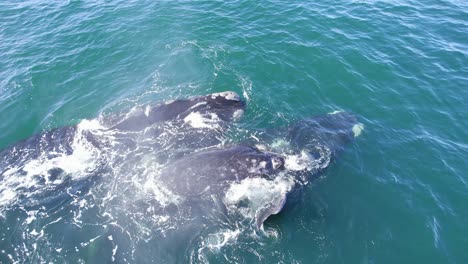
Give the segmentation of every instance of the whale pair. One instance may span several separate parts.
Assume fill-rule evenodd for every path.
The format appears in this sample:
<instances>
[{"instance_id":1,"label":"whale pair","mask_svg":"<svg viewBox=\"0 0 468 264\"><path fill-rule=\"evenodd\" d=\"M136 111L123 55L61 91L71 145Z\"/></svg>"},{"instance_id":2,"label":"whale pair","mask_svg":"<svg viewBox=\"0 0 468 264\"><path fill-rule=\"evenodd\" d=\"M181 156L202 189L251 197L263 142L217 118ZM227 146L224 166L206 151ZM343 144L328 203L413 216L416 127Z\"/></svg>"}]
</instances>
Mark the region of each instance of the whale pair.
<instances>
[{"instance_id":1,"label":"whale pair","mask_svg":"<svg viewBox=\"0 0 468 264\"><path fill-rule=\"evenodd\" d=\"M0 152L0 206L16 203L36 206L52 197L61 198L82 193L91 188L94 182L120 164L142 162L141 149L148 148L148 152L163 149L160 154L163 166L157 176L158 182L169 192L179 197L191 207L195 202L207 201L206 197L220 197L226 208L250 207L255 225L260 228L268 217L281 211L288 194L296 185L314 178L327 168L348 143L358 136L363 128L354 115L347 112L336 112L305 119L282 129L273 137L280 137L287 145L287 149L268 146L273 144L255 144L248 142L235 145L223 143L224 134L231 122L239 120L247 104L234 92L225 92L175 100L137 108L116 118L109 118L94 127L88 123L88 128L81 125L58 128L31 137L6 148ZM244 184L257 182L262 186L273 186L286 175L294 175L287 180L287 187L278 195L270 197L259 205L254 202L248 194L232 194ZM134 155L125 155L125 153L137 153ZM81 176L73 177L74 173Z\"/></svg>"},{"instance_id":2,"label":"whale pair","mask_svg":"<svg viewBox=\"0 0 468 264\"><path fill-rule=\"evenodd\" d=\"M269 216L280 212L286 201L288 192L292 191L297 186L319 176L341 152L347 144L353 141L363 131L363 126L354 115L343 111L338 111L328 114L307 118L271 133L267 137L274 138L280 137L287 146L287 151L280 148L268 146L272 142L263 142L264 144L243 143L243 144L204 149L178 159L169 164L162 172L160 177L169 189L186 197L196 197L220 194L224 197L229 196L234 186L260 178L259 185L272 186L278 183L277 179L284 179L283 174L293 175L293 182L288 182L286 191L276 196L272 196L270 201L264 203L252 213L252 217L257 228L262 228L263 223ZM242 111L245 105L235 92L224 92L220 104L216 104L216 108L209 108L208 112L212 111L218 116L222 116L223 123L237 119L232 118L233 114ZM244 193L243 197L225 202L230 207L248 206L256 201L249 201L249 195ZM212 98L212 94L204 98ZM225 108L219 106L225 104ZM186 115L186 111L182 112Z\"/></svg>"}]
</instances>

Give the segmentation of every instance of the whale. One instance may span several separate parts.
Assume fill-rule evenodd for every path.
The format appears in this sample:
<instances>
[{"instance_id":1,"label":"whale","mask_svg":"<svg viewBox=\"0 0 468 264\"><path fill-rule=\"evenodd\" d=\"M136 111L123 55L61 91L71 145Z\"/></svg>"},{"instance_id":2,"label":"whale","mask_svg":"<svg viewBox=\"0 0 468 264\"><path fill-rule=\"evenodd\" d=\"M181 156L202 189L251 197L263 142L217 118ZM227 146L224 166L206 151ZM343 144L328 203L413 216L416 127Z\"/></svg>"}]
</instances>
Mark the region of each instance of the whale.
<instances>
[{"instance_id":1,"label":"whale","mask_svg":"<svg viewBox=\"0 0 468 264\"><path fill-rule=\"evenodd\" d=\"M37 134L11 145L0 151L0 206L2 201L14 200L24 204L35 199L37 195L31 195L37 193L46 198L69 196L71 191L75 193L87 189L104 174L116 163L124 161L114 158L109 160L110 153L122 154L131 152L137 148L166 149L158 158L163 159L168 159L166 153L170 152L172 156L180 157L197 149L204 148L220 144L224 131L228 128L229 124L242 116L246 104L236 92L227 91L200 96L196 96L137 107L128 112L115 116L104 116L99 120L84 120L76 125L57 128ZM81 170L81 163L92 163L96 165L91 168ZM70 176L77 173L81 175L74 180ZM86 161L86 155L92 155Z\"/></svg>"},{"instance_id":2,"label":"whale","mask_svg":"<svg viewBox=\"0 0 468 264\"><path fill-rule=\"evenodd\" d=\"M294 201L294 194L303 190L305 185L321 176L362 132L363 128L356 115L345 111L340 111L307 117L269 131L265 129L255 141L227 139L247 108L247 103L234 91L207 94L138 106L123 112L80 121L77 125L61 127L39 133L0 150L0 217L7 222L23 221L34 225L34 229L9 229L6 234L26 245L24 250L11 253L19 259L27 254L26 248L34 249L30 242L43 239L62 242L46 247L51 248L60 246L67 255L78 257L76 241L81 237L88 238L79 245L83 248L100 235L119 245L116 260L120 262L145 262L138 258L138 251L151 245L151 255L155 258L170 261L190 244L197 243L205 245L216 242L220 231L234 228L262 233L270 217L283 211L288 201ZM42 252L59 260L61 252ZM102 260L102 255L92 255L95 262ZM44 232L37 237L35 229ZM0 246L7 247L5 243L0 241Z\"/></svg>"},{"instance_id":3,"label":"whale","mask_svg":"<svg viewBox=\"0 0 468 264\"><path fill-rule=\"evenodd\" d=\"M197 96L186 99L179 99L153 105L149 105L133 113L117 124L111 127L111 129L126 130L140 130L145 128L154 123L177 119L191 122L194 127L203 127L205 125L198 122L200 118L208 118L216 122L225 123L239 118L242 114L246 103L241 99L237 93L229 91L219 93L215 93L204 96Z\"/></svg>"},{"instance_id":4,"label":"whale","mask_svg":"<svg viewBox=\"0 0 468 264\"><path fill-rule=\"evenodd\" d=\"M346 145L352 142L363 131L363 125L359 123L355 115L344 111L340 111L301 120L291 126L284 128L285 139L289 145L288 154L274 149L267 149L253 145L236 145L227 147L204 150L184 157L169 164L161 174L162 181L170 190L182 194L189 199L195 197L199 198L203 196L211 198L215 195L226 196L231 186L255 179L261 179L264 185L274 185L276 179L285 174L293 175L293 181L282 195L267 202L252 215L252 221L258 229L262 228L264 222L269 216L279 213L285 204L288 194L305 182L318 178L338 157ZM234 203L235 206L248 203L254 201L248 201L248 196Z\"/></svg>"},{"instance_id":5,"label":"whale","mask_svg":"<svg viewBox=\"0 0 468 264\"><path fill-rule=\"evenodd\" d=\"M121 118L105 127L101 126L93 130L86 130L77 125L58 128L35 135L6 148L0 152L0 187L11 190L16 188L20 192L40 192L40 196L47 197L43 192L48 189L50 196L57 197L69 195L71 191L80 192L88 188L113 164L108 164L119 160L108 161L100 158L108 151L120 152L131 151L136 137L149 138L162 138L166 124L177 131L165 140L165 148L172 147L172 154L158 177L169 190L188 199L215 194L223 196L228 190L229 186L256 177L271 181L280 174L286 172L294 175L297 182L303 182L317 177L360 132L363 128L354 115L343 111L303 119L290 126L278 130L280 135L290 146L288 153L281 153L281 150L269 149L250 144L223 146L219 146L222 132L226 130L230 123L239 119L245 109L246 104L237 93L230 91L174 100L140 107L122 115ZM84 177L74 181L67 176L67 166L75 160L65 161L76 151L77 136L79 141L101 151L94 159L100 166L85 173L93 177ZM255 220L258 227L271 215L280 211L285 202L286 196L263 209L262 216L258 216ZM9 177L29 177L32 182L27 188L21 184L14 186L14 180L9 187ZM44 163L51 163L42 170L29 172L31 161L37 165ZM112 141L121 143L109 147L101 135L112 134ZM147 146L154 149L163 147L153 142ZM59 190L67 190L66 194ZM3 191L0 195L7 196Z\"/></svg>"}]
</instances>

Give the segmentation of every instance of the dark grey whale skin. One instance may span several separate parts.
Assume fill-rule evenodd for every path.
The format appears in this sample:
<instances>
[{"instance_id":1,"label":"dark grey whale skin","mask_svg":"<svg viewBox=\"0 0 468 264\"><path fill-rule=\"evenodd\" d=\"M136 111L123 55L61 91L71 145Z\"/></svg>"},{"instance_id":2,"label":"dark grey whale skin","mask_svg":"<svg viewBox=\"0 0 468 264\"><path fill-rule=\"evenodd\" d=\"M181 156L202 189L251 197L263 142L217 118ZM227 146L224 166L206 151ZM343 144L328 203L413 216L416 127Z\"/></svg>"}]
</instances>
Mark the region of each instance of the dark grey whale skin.
<instances>
[{"instance_id":1,"label":"dark grey whale skin","mask_svg":"<svg viewBox=\"0 0 468 264\"><path fill-rule=\"evenodd\" d=\"M241 181L246 178L259 177L272 179L280 173L288 169L285 165L285 158L281 154L265 151L261 151L251 146L233 146L225 148L205 150L186 156L167 165L161 174L160 179L170 190L189 199L199 198L203 196L208 197L212 195L223 195L230 184ZM299 171L288 171L296 177L298 182L302 182L304 174L308 181L317 178L343 150L345 146L354 140L355 135L352 128L359 123L354 115L347 112L338 112L338 113L322 115L305 119L298 122L279 134L285 135L292 147L297 151L305 150L316 159L329 159L326 163L316 168ZM286 197L270 202L269 207L261 209L255 219L256 227L260 229L267 218L272 215L280 212L286 201ZM328 149L326 153L318 151L318 149ZM296 193L298 185L290 191Z\"/></svg>"},{"instance_id":2,"label":"dark grey whale skin","mask_svg":"<svg viewBox=\"0 0 468 264\"><path fill-rule=\"evenodd\" d=\"M168 163L159 177L169 190L194 201L199 200L200 196L213 194L221 195L232 182L238 182L249 177L257 177L272 178L282 171L286 170L284 157L279 154L260 150L251 146L230 146L192 152ZM203 114L215 113L224 127L234 119L236 111L244 110L245 104L235 92L224 92L157 104L135 113L112 126L107 130L137 132L130 135L158 136L157 133L138 132L156 123L162 123L170 121L180 122L191 113L196 112ZM317 146L324 146L331 151L331 159L335 158L354 137L353 126L358 124L356 117L346 112L340 112L304 119L286 129L285 137L297 151L306 149L314 158L319 158L324 153L317 153ZM44 153L52 155L55 151L70 154L74 151L71 145L77 131L76 125L54 129L31 137L0 151L0 182L9 164L33 159ZM272 214L279 212L284 204L285 200L278 200L269 208L265 208L257 220L257 227L261 227L265 219ZM94 145L99 148L103 143L90 132L85 132L86 139ZM300 174L309 174L310 178L322 172L325 167L319 170L293 172ZM44 177L56 177L60 172L60 168L49 171ZM181 141L196 141L199 134L195 133L190 137L182 137ZM93 181L86 179L86 185L91 185ZM198 149L203 149L203 145L197 145ZM79 182L78 191L83 183Z\"/></svg>"},{"instance_id":3,"label":"dark grey whale skin","mask_svg":"<svg viewBox=\"0 0 468 264\"><path fill-rule=\"evenodd\" d=\"M175 100L170 102L156 104L150 107L148 116L141 111L122 120L116 124L111 126L108 130L123 131L134 131L141 130L148 127L153 124L163 122L182 119L193 112L198 112L202 114L211 113L215 113L219 118L222 125L226 126L233 118L235 112L245 108L245 102L241 100L235 92L229 92L218 93ZM22 158L34 159L45 153L58 153L71 154L73 150L71 145L78 129L76 125L57 128L34 135L7 147L0 151L0 177L9 165L7 164L12 164ZM100 147L103 143L90 133L85 131L85 138L96 147ZM156 132L149 136L157 136Z\"/></svg>"},{"instance_id":4,"label":"dark grey whale skin","mask_svg":"<svg viewBox=\"0 0 468 264\"><path fill-rule=\"evenodd\" d=\"M231 146L233 147L203 151L189 155L170 164L166 168L161 174L160 180L172 190L185 196L198 196L204 193L217 193L233 181L240 181L249 177L267 177L275 174L284 169L284 158L277 154L262 152L255 148L248 146Z\"/></svg>"},{"instance_id":5,"label":"dark grey whale skin","mask_svg":"<svg viewBox=\"0 0 468 264\"><path fill-rule=\"evenodd\" d=\"M156 129L149 132L138 131L155 124L174 121L181 133L173 138L175 148L184 148L183 153L177 155L182 156L193 151L193 149L210 146L219 143L218 138L220 131L200 131L203 129L194 129L184 123L182 119L194 111L203 114L215 113L219 119L221 131L227 127L228 123L232 121L236 112L245 108L245 104L235 92L224 92L200 96L190 97L186 99L180 99L164 103L160 103L150 106L147 115L142 111L125 118L116 124L106 129L115 133L115 140L119 141L118 148L113 151L122 152L132 148L137 137L158 137L160 131ZM78 130L77 125L52 129L32 136L0 150L0 181L4 180L5 174L12 166L22 168L27 162L41 157L53 158L60 155L71 155L73 151L73 142ZM79 191L92 185L106 169L106 160L102 157L98 157L100 163L99 170L90 172L91 177L77 182L65 180L63 185L55 187L48 196L55 192L58 194L75 189ZM34 176L39 183L31 190L23 190L28 193L45 188L41 183L52 181L57 177L69 177L62 174L63 168L53 168L45 175ZM111 148L96 135L89 131L82 131L84 139L100 150ZM27 173L21 169L17 173L18 178ZM191 141L186 144L184 142Z\"/></svg>"},{"instance_id":6,"label":"dark grey whale skin","mask_svg":"<svg viewBox=\"0 0 468 264\"><path fill-rule=\"evenodd\" d=\"M141 130L156 122L162 122L175 119L183 119L193 112L198 112L202 115L208 113L216 113L219 118L225 122L229 122L233 120L236 111L245 109L245 102L234 92L228 91L221 93L216 93L204 96L193 97L186 99L180 99L164 103L157 104L144 111L140 111L127 119L113 126L111 129L126 130L134 131L137 130Z\"/></svg>"}]
</instances>

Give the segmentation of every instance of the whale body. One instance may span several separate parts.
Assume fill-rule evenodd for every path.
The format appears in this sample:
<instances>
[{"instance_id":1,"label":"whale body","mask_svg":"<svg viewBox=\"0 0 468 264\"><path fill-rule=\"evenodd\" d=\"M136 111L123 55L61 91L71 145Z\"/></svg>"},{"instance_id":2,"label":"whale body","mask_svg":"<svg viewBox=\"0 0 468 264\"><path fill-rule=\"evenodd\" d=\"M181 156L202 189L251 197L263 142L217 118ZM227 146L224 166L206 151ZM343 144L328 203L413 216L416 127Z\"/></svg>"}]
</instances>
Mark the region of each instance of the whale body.
<instances>
[{"instance_id":1,"label":"whale body","mask_svg":"<svg viewBox=\"0 0 468 264\"><path fill-rule=\"evenodd\" d=\"M288 157L270 150L261 150L254 146L229 146L215 147L219 143L220 131L224 131L229 123L237 119L243 112L246 104L234 91L223 92L160 103L143 107L124 116L121 120L107 127L101 127L96 131L84 131L78 126L73 126L58 128L28 138L0 152L0 182L8 182L8 177L19 177L28 175L28 162L46 156L38 162L46 163L58 157L73 156L73 145L76 141L77 133L81 133L80 140L97 149L108 149L107 143L100 138L100 134L112 133L115 141L122 143L116 147L121 151L131 151L133 138L140 136L159 138L163 133L163 128L157 127L153 131L140 132L155 124L172 122L175 129L185 132L180 135L172 134L174 153L190 146L183 154L174 156L160 174L160 179L170 191L187 198L206 194L226 192L229 185L250 178L260 177L271 181L281 172L288 171L294 174L307 173L311 177L326 168L332 159L356 136L358 123L356 117L346 112L340 112L304 119L285 129L286 137L297 157L314 164L303 164L299 166L288 166ZM50 189L55 191L66 186L89 184L93 182L86 178L75 182L67 180L67 168L61 168L60 159L32 177L34 183L28 188L19 187L19 189L35 192L42 188L44 184L56 181L60 183ZM285 201L281 200L272 205L271 212L277 212ZM100 169L104 171L110 161L98 161L103 165ZM258 222L259 227L270 213L266 213ZM16 186L3 186L8 188L13 190ZM155 144L149 145L153 148L160 147ZM100 172L90 171L95 176ZM61 176L64 181L57 181ZM215 128L207 131L207 127ZM11 164L16 164L14 169ZM2 191L1 195L7 196Z\"/></svg>"},{"instance_id":2,"label":"whale body","mask_svg":"<svg viewBox=\"0 0 468 264\"><path fill-rule=\"evenodd\" d=\"M0 215L6 221L18 221L18 215L25 214L24 221L43 227L45 234L30 239L31 230L8 230L8 237L16 237L24 243L48 238L48 223L57 223L65 233L49 238L55 241L72 241L79 237L93 234L96 230L126 245L136 245L132 248L120 246L116 259L123 263L131 259L138 263L137 255L139 246L144 247L149 241L145 236L157 237L159 241L151 251L155 258L170 261L186 243L210 243L199 239L211 238L211 232L230 226L251 228L262 232L264 222L272 215L280 213L288 200L288 195L319 176L360 133L363 128L355 116L347 112L337 112L305 118L287 126L277 128L264 139L251 142L226 143L227 132L245 111L246 103L234 92L226 92L192 97L136 107L129 112L82 121L78 125L57 128L35 135L0 150ZM59 244L69 256L76 256L76 244ZM27 255L27 251L17 251L15 257L20 259ZM0 247L9 246L0 241ZM176 246L170 241L178 241Z\"/></svg>"},{"instance_id":3,"label":"whale body","mask_svg":"<svg viewBox=\"0 0 468 264\"><path fill-rule=\"evenodd\" d=\"M284 129L291 152L287 154L278 152L273 149L260 149L255 146L233 146L201 151L170 163L161 174L161 178L167 187L177 193L182 194L186 197L219 194L225 195L233 184L238 184L243 181L256 178L261 178L264 184L274 184L275 179L285 173L292 174L298 183L316 178L320 175L354 138L358 136L363 127L352 114L342 111L309 118L300 121L290 127ZM261 228L264 222L269 216L280 212L286 201L287 197L287 192L280 197L276 197L252 216L257 228ZM297 183L292 183L287 191L291 191ZM238 202L246 202L244 199Z\"/></svg>"},{"instance_id":4,"label":"whale body","mask_svg":"<svg viewBox=\"0 0 468 264\"><path fill-rule=\"evenodd\" d=\"M27 138L0 151L0 206L2 201L14 200L21 203L28 203L33 193L39 192L41 196L48 197L43 192L49 190L52 194L47 195L55 196L59 193L65 193L82 185L83 180L87 183L93 183L87 177L97 178L117 162L121 162L115 159L108 160L109 153L121 153L130 152L136 148L168 149L173 150L172 155L179 157L196 149L212 146L220 143L223 132L227 129L228 123L240 117L244 110L245 104L236 93L227 91L203 96L198 96L149 105L135 109L128 113L122 114L119 118L108 121L105 116L101 123L111 123L107 125L102 125L96 120L90 121L86 120L77 125L57 128ZM90 165L81 163L89 163L98 164L90 169L76 168L82 165ZM78 181L70 180L70 175L77 172L81 174ZM154 142L150 139L159 139Z\"/></svg>"}]
</instances>

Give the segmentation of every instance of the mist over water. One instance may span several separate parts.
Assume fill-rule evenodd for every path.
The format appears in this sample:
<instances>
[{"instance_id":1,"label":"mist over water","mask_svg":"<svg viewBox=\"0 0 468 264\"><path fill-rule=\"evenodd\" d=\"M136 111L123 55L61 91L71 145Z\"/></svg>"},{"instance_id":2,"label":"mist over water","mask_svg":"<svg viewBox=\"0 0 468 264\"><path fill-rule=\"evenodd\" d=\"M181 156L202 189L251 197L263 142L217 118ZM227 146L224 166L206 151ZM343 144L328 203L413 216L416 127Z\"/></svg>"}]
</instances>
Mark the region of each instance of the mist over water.
<instances>
[{"instance_id":1,"label":"mist over water","mask_svg":"<svg viewBox=\"0 0 468 264\"><path fill-rule=\"evenodd\" d=\"M69 148L48 151L37 149L0 164L0 263L172 263L199 262L222 263L368 263L462 263L468 259L465 221L468 217L467 141L468 57L468 5L462 1L431 1L356 1L288 2L276 1L252 2L104 1L86 2L4 1L0 3L0 149L46 130L79 124ZM213 210L246 198L259 203L228 212L226 219L210 213L205 219L196 219L197 209L182 206L183 198L164 188L157 178L171 154L176 155L180 147L169 140L184 130L170 124L152 128L167 133L150 140L142 134L130 146L123 135L102 129L127 113L151 103L217 92L233 89L247 101L247 107L241 119L220 136L220 147L247 141L286 153L288 148L283 138L263 139L271 131L307 117L343 110L356 113L366 129L320 177L292 193L282 212L266 221L263 233L253 228L248 217L258 205L275 199L290 188L288 174L266 184L259 179L231 186L228 197L213 198ZM97 147L87 141L90 132L104 144ZM211 127L192 116L192 123L205 130ZM301 155L288 157L296 166ZM64 171L49 171L59 165Z\"/></svg>"}]
</instances>

